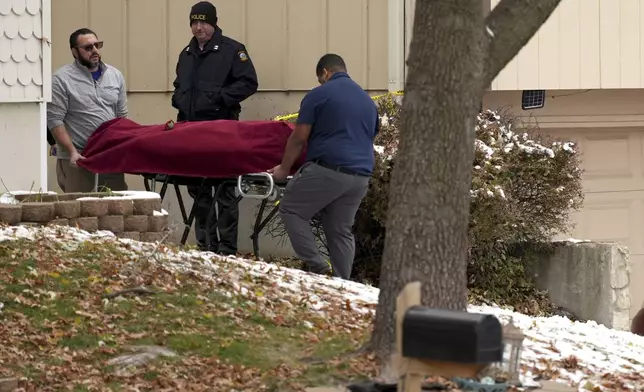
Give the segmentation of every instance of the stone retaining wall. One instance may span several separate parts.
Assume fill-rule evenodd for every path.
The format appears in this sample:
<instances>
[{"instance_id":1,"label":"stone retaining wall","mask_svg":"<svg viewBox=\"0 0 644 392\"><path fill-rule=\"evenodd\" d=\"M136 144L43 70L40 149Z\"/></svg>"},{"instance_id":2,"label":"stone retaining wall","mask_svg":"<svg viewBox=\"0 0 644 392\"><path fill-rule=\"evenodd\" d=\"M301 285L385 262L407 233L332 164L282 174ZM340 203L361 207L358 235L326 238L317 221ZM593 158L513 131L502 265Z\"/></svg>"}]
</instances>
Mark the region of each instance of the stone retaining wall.
<instances>
[{"instance_id":1,"label":"stone retaining wall","mask_svg":"<svg viewBox=\"0 0 644 392\"><path fill-rule=\"evenodd\" d=\"M48 194L36 193L15 193L3 194L0 203L0 223L11 225L48 225L71 226L90 232L94 232L99 230L110 231L119 237L148 242L161 241L165 236L168 229L168 213L162 210L160 197L157 193L147 192L124 191L124 192Z\"/></svg>"},{"instance_id":2,"label":"stone retaining wall","mask_svg":"<svg viewBox=\"0 0 644 392\"><path fill-rule=\"evenodd\" d=\"M592 320L607 327L619 330L630 330L631 286L631 265L627 248L618 244L583 241L566 241L557 243L554 252L549 255L544 255L540 261L530 268L539 289L547 291L550 298L556 305L563 307L581 319Z\"/></svg>"}]
</instances>

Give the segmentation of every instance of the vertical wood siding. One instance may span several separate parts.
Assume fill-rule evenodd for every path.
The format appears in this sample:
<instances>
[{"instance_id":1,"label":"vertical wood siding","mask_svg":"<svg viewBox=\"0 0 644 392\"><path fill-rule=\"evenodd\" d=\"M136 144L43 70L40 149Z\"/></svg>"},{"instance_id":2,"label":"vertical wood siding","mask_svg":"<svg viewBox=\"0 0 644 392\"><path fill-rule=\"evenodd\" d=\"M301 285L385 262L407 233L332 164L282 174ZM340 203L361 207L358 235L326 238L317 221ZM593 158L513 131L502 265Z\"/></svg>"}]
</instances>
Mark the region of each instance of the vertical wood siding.
<instances>
[{"instance_id":1,"label":"vertical wood siding","mask_svg":"<svg viewBox=\"0 0 644 392\"><path fill-rule=\"evenodd\" d=\"M315 86L314 67L320 56L328 52L335 52L344 57L353 78L364 88L370 90L387 90L387 0L212 0L218 9L219 23L225 34L245 44L258 70L260 91L298 91L307 90ZM103 51L105 61L119 68L126 76L128 88L131 92L165 92L172 90L176 61L179 53L186 45L191 37L188 15L194 0L55 0L52 12L53 70L70 61L71 56L67 42L70 33L80 27L90 27L106 42Z\"/></svg>"}]
</instances>

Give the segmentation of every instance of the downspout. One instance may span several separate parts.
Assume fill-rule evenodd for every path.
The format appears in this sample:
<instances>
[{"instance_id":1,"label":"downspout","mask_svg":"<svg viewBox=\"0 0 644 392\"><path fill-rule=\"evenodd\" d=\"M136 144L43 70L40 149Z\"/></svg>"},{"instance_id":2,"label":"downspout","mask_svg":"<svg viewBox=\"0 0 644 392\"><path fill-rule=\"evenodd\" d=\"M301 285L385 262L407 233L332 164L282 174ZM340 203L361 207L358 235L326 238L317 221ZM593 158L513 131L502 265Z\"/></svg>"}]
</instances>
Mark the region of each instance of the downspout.
<instances>
[{"instance_id":1,"label":"downspout","mask_svg":"<svg viewBox=\"0 0 644 392\"><path fill-rule=\"evenodd\" d=\"M39 139L40 161L40 176L39 180L40 184L39 191L44 192L48 192L48 152L49 152L47 140L47 129L46 125L47 113L47 103L43 101L38 103L39 107Z\"/></svg>"},{"instance_id":2,"label":"downspout","mask_svg":"<svg viewBox=\"0 0 644 392\"><path fill-rule=\"evenodd\" d=\"M41 43L42 57L41 55L42 67L42 97L39 103L40 147L41 160L40 163L40 180L42 191L47 193L48 189L48 158L49 146L47 140L47 103L51 102L52 96L51 90L52 66L51 39L51 19L52 17L51 0L43 0L41 4L41 30L42 34Z\"/></svg>"},{"instance_id":3,"label":"downspout","mask_svg":"<svg viewBox=\"0 0 644 392\"><path fill-rule=\"evenodd\" d=\"M405 0L388 0L388 91L393 92L404 90L405 74Z\"/></svg>"}]
</instances>

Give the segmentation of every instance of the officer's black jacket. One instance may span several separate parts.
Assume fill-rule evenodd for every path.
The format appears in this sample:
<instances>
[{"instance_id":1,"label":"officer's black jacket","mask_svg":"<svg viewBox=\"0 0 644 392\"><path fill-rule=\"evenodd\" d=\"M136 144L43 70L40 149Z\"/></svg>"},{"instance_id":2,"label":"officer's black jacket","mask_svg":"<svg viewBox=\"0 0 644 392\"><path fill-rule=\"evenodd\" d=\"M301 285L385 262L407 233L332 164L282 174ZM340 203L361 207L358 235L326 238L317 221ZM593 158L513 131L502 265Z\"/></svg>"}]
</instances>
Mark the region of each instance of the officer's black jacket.
<instances>
[{"instance_id":1,"label":"officer's black jacket","mask_svg":"<svg viewBox=\"0 0 644 392\"><path fill-rule=\"evenodd\" d=\"M179 56L176 68L176 78L173 84L175 89L172 98L172 106L178 110L177 121L199 121L223 119L237 119L241 109L240 102L251 96L257 91L258 85L256 71L244 45L228 37L222 35L222 30L217 26L211 39L204 47L203 52L199 49L197 40L193 37L188 46L183 49Z\"/></svg>"}]
</instances>

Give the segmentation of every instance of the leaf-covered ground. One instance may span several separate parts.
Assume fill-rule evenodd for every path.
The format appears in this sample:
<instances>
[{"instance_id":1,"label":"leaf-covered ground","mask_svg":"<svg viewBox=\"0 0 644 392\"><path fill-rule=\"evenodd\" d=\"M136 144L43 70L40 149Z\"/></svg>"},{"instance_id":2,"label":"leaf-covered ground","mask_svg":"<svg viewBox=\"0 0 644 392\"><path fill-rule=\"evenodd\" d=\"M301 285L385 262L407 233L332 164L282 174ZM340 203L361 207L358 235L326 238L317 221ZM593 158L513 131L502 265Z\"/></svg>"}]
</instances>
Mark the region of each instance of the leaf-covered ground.
<instances>
[{"instance_id":1,"label":"leaf-covered ground","mask_svg":"<svg viewBox=\"0 0 644 392\"><path fill-rule=\"evenodd\" d=\"M378 289L357 283L313 275L267 263L235 258L217 259L211 254L117 239L110 233L91 234L70 228L0 227L0 392L13 382L18 382L20 391L298 391L310 386L336 385L373 377L377 366L369 355L349 355L365 343L378 299ZM493 314L504 324L511 320L525 332L522 359L522 382L538 388L540 380L551 380L588 391L644 391L644 338L588 322L572 321L565 317L532 317L494 306L469 305L469 312Z\"/></svg>"},{"instance_id":2,"label":"leaf-covered ground","mask_svg":"<svg viewBox=\"0 0 644 392\"><path fill-rule=\"evenodd\" d=\"M67 232L51 230L31 240L0 241L0 378L16 378L25 391L108 391L153 390L230 391L234 390L273 391L303 390L307 386L325 385L372 376L375 368L371 357L344 355L361 346L369 331L370 315L353 312L350 300L338 300L323 292L289 289L263 278L270 270L252 272L232 263L213 260L187 260L183 267L164 258L169 249L133 243L129 246L113 241L59 241L56 237L68 236ZM125 367L114 363L119 357L150 346L159 346L171 351L145 365ZM221 279L213 279L211 274L201 273L218 269ZM136 292L121 291L141 287L147 288Z\"/></svg>"}]
</instances>

